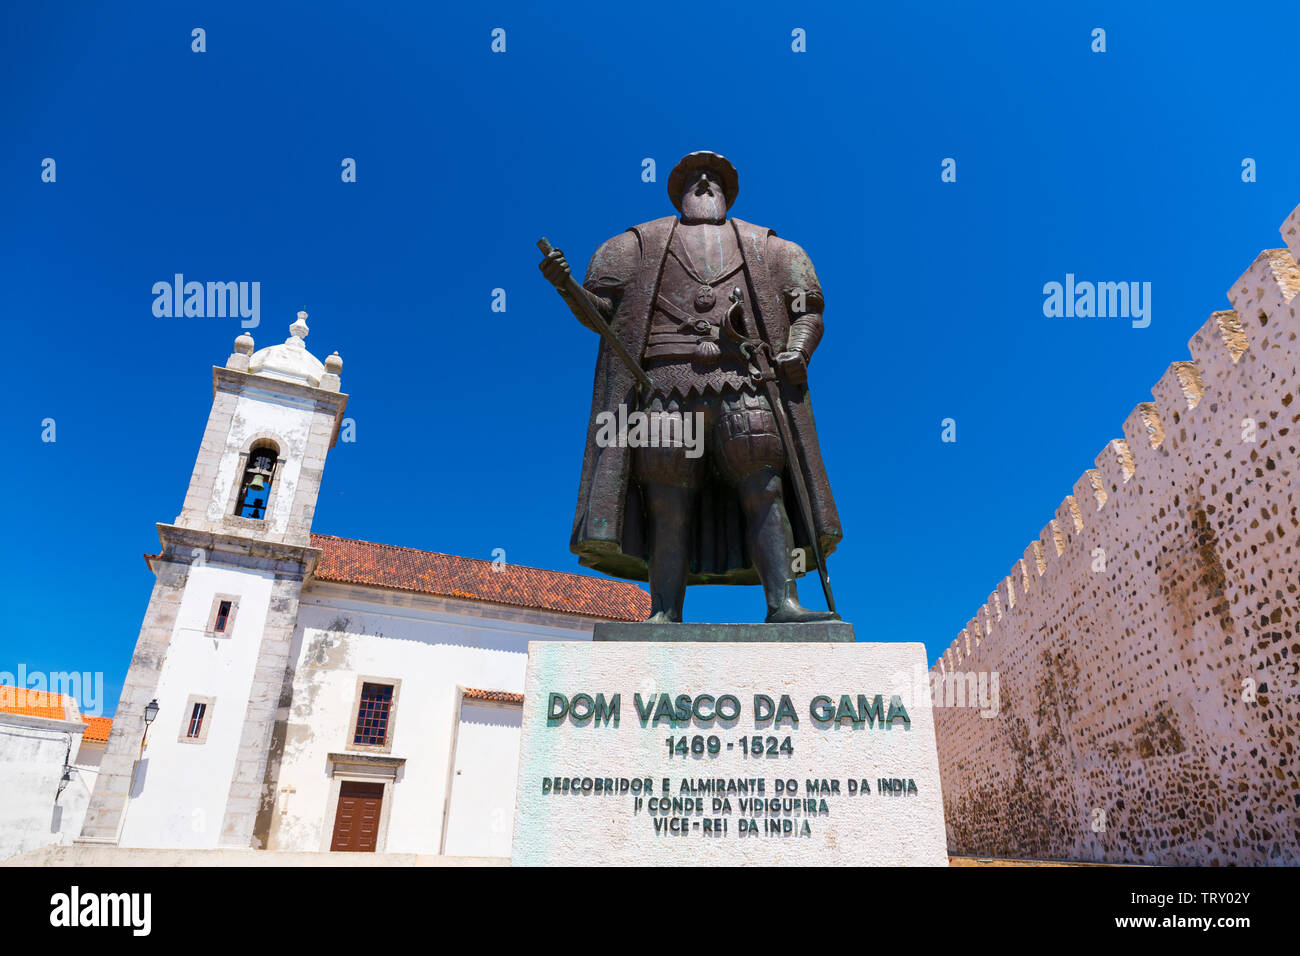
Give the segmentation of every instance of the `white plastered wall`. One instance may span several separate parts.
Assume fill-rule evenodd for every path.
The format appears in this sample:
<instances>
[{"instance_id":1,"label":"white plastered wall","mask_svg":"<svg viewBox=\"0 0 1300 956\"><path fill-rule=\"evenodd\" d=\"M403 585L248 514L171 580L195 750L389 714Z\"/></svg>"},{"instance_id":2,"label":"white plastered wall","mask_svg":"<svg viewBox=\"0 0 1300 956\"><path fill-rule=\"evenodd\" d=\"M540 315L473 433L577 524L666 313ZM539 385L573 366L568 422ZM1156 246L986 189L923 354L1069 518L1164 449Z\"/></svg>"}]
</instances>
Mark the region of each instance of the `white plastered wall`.
<instances>
[{"instance_id":1,"label":"white plastered wall","mask_svg":"<svg viewBox=\"0 0 1300 956\"><path fill-rule=\"evenodd\" d=\"M538 623L538 613L521 609L516 618L488 616L471 604L370 589L317 584L303 593L294 652L296 658L292 708L278 780L276 808L268 849L314 851L328 848L335 786L330 771L330 753L348 753L354 727L358 678L401 680L390 732L392 745L382 758L402 761L386 794L387 831L381 844L387 852L435 854L442 850L443 824L463 687L522 692L529 640L591 640L591 622L575 618L566 626ZM471 727L467 749L483 744L485 749L471 762L476 780L503 780L511 807L519 732L517 726ZM466 845L454 827L448 834L449 845ZM510 826L507 821L503 853L508 851ZM560 615L546 615L547 620L563 623Z\"/></svg>"},{"instance_id":2,"label":"white plastered wall","mask_svg":"<svg viewBox=\"0 0 1300 956\"><path fill-rule=\"evenodd\" d=\"M72 781L55 803L55 799L66 756L76 764L83 726L79 721L68 721L0 714L0 860L50 844L68 844L79 833L94 778L94 769L74 772Z\"/></svg>"},{"instance_id":3,"label":"white plastered wall","mask_svg":"<svg viewBox=\"0 0 1300 956\"><path fill-rule=\"evenodd\" d=\"M121 836L121 845L131 847L206 848L217 847L271 592L271 574L208 565L191 568L156 694L160 712L149 731L147 745L135 775ZM191 695L214 698L204 743L181 742L181 736L190 716L185 707ZM214 598L219 594L237 595L239 602L230 637L214 638L205 634Z\"/></svg>"},{"instance_id":4,"label":"white plastered wall","mask_svg":"<svg viewBox=\"0 0 1300 956\"><path fill-rule=\"evenodd\" d=\"M509 856L513 826L518 759L523 708L517 704L500 704L466 699L462 703L456 735L454 760L450 778L447 821L443 852L452 856Z\"/></svg>"}]
</instances>

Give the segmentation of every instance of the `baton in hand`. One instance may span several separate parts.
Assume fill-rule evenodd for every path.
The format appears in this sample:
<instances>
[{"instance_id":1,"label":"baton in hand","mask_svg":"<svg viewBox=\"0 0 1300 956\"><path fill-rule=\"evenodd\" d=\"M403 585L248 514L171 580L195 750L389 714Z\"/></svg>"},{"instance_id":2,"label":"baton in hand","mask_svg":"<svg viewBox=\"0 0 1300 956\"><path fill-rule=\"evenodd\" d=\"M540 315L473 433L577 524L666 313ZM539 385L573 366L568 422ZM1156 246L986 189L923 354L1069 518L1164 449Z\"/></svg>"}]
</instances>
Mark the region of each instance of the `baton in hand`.
<instances>
[{"instance_id":1,"label":"baton in hand","mask_svg":"<svg viewBox=\"0 0 1300 956\"><path fill-rule=\"evenodd\" d=\"M617 353L642 388L648 393L653 390L654 384L610 327L604 318L591 302L583 289L572 275L565 276L564 290L568 295L569 300L575 304L588 324L600 333ZM555 249L544 236L536 243L544 256L549 256Z\"/></svg>"}]
</instances>

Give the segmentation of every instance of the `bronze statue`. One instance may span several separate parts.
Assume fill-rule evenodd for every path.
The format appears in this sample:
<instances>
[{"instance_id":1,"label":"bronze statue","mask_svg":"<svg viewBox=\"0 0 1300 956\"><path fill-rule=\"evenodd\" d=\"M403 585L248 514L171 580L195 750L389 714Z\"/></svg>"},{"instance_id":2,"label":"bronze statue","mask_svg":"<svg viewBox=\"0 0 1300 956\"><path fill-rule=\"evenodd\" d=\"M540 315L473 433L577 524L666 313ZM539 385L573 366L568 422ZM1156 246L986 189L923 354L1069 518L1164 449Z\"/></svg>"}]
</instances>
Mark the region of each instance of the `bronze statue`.
<instances>
[{"instance_id":1,"label":"bronze statue","mask_svg":"<svg viewBox=\"0 0 1300 956\"><path fill-rule=\"evenodd\" d=\"M768 230L726 215L739 190L734 166L719 154L702 150L683 157L668 178L668 195L680 214L637 225L600 245L580 286L573 278L563 253L542 239L542 271L581 322L602 335L571 547L582 564L621 578L649 581L652 622L680 622L687 584L763 584L769 624L838 620L824 562L843 535L819 448L806 377L809 362L823 334L823 294L805 250ZM799 604L795 577L813 567L820 573L830 611L808 610ZM621 427L635 413L664 428L638 435ZM610 439L614 419L621 424L615 441Z\"/></svg>"}]
</instances>

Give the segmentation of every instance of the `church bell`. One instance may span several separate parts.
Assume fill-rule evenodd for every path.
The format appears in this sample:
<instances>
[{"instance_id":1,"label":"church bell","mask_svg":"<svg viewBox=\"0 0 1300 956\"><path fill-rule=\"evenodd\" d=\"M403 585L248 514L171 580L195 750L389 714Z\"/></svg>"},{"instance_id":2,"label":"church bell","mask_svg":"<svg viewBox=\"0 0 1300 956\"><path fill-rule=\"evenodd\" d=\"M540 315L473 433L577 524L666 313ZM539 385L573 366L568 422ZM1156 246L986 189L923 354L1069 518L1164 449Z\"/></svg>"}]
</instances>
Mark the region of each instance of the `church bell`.
<instances>
[{"instance_id":1,"label":"church bell","mask_svg":"<svg viewBox=\"0 0 1300 956\"><path fill-rule=\"evenodd\" d=\"M248 470L249 479L247 485L248 491L259 492L264 492L267 488L274 464L274 458L264 452L260 452L253 455L252 463Z\"/></svg>"}]
</instances>

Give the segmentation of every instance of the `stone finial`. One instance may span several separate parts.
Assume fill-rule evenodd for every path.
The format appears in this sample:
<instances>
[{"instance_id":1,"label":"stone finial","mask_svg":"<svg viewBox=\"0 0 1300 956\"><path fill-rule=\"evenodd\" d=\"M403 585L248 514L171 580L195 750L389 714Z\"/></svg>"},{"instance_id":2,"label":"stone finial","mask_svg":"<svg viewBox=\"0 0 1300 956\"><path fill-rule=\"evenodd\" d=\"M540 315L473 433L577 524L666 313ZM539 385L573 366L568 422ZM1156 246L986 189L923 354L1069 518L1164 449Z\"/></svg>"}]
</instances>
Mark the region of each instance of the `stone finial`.
<instances>
[{"instance_id":1,"label":"stone finial","mask_svg":"<svg viewBox=\"0 0 1300 956\"><path fill-rule=\"evenodd\" d=\"M324 390L338 392L341 388L340 375L343 363L337 351L326 358L323 365L324 371L320 379L319 387Z\"/></svg>"},{"instance_id":2,"label":"stone finial","mask_svg":"<svg viewBox=\"0 0 1300 956\"><path fill-rule=\"evenodd\" d=\"M309 333L309 329L306 323L308 313L304 311L298 311L296 320L290 327L291 338L286 340L286 344L295 345L299 347L305 347L305 339Z\"/></svg>"},{"instance_id":3,"label":"stone finial","mask_svg":"<svg viewBox=\"0 0 1300 956\"><path fill-rule=\"evenodd\" d=\"M246 330L234 339L234 350L226 362L226 368L245 372L249 370L250 357L254 350L254 341L251 335Z\"/></svg>"}]
</instances>

